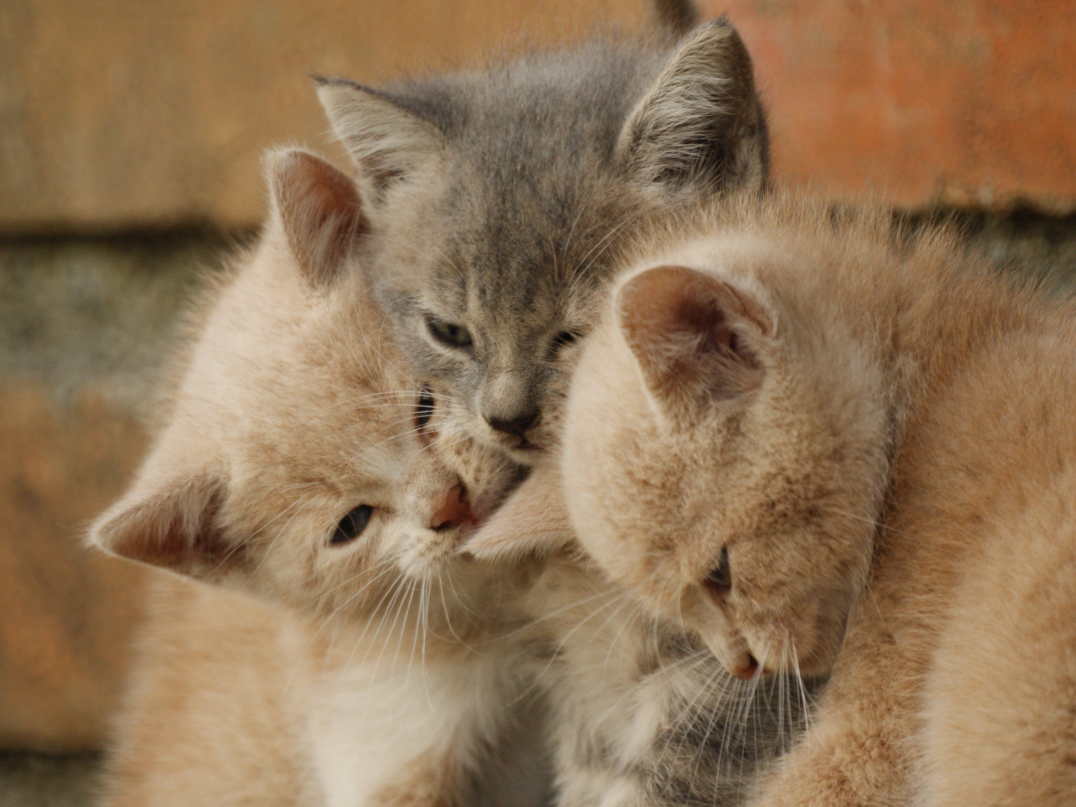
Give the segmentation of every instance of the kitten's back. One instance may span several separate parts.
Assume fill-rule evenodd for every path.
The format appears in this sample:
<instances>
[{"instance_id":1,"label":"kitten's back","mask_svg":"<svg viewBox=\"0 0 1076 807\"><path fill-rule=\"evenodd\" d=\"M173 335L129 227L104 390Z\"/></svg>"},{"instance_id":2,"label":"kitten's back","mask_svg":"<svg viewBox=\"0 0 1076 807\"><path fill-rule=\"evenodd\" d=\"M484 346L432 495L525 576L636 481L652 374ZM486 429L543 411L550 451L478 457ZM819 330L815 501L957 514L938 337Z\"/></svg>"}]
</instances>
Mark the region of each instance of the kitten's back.
<instances>
[{"instance_id":1,"label":"kitten's back","mask_svg":"<svg viewBox=\"0 0 1076 807\"><path fill-rule=\"evenodd\" d=\"M223 589L169 577L159 579L151 590L146 625L138 647L138 657L106 773L103 804L107 807L189 806L193 796L204 803L250 804L288 806L316 803L322 798L306 775L310 769L301 716L287 696L289 682L305 662L300 641L305 635L286 611Z\"/></svg>"}]
</instances>

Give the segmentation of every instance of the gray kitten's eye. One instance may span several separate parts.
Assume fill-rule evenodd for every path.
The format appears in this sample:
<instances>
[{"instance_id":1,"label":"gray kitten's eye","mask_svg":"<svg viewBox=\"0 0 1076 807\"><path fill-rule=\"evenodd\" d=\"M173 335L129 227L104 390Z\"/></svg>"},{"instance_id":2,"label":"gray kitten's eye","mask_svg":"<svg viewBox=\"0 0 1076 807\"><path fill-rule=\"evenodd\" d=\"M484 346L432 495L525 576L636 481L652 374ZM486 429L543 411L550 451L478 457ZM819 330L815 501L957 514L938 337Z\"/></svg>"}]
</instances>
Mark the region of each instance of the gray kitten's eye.
<instances>
[{"instance_id":1,"label":"gray kitten's eye","mask_svg":"<svg viewBox=\"0 0 1076 807\"><path fill-rule=\"evenodd\" d=\"M723 597L731 591L732 583L728 549L725 546L722 550L718 565L708 573L705 583L706 587L713 593Z\"/></svg>"},{"instance_id":2,"label":"gray kitten's eye","mask_svg":"<svg viewBox=\"0 0 1076 807\"><path fill-rule=\"evenodd\" d=\"M374 507L367 505L362 505L352 510L341 519L331 540L331 544L336 545L349 543L361 535L369 523Z\"/></svg>"},{"instance_id":3,"label":"gray kitten's eye","mask_svg":"<svg viewBox=\"0 0 1076 807\"><path fill-rule=\"evenodd\" d=\"M431 316L427 315L426 324L431 335L438 341L447 346L460 349L472 347L472 336L465 327L443 321Z\"/></svg>"},{"instance_id":4,"label":"gray kitten's eye","mask_svg":"<svg viewBox=\"0 0 1076 807\"><path fill-rule=\"evenodd\" d=\"M557 335L553 341L553 351L556 352L562 348L573 343L579 338L579 334L569 331L564 331Z\"/></svg>"},{"instance_id":5,"label":"gray kitten's eye","mask_svg":"<svg viewBox=\"0 0 1076 807\"><path fill-rule=\"evenodd\" d=\"M424 386L417 405L415 418L417 427L420 432L424 432L432 419L435 403L432 392L429 388Z\"/></svg>"}]
</instances>

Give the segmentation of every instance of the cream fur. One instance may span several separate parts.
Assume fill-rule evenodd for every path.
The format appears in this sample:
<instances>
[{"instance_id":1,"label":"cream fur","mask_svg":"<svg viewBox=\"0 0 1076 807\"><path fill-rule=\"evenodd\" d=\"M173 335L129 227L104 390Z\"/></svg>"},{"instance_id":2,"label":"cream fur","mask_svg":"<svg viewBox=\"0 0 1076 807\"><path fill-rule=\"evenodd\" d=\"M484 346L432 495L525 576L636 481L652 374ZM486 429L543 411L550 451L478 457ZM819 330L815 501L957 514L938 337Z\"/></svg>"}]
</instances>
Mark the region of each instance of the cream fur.
<instances>
[{"instance_id":1,"label":"cream fur","mask_svg":"<svg viewBox=\"0 0 1076 807\"><path fill-rule=\"evenodd\" d=\"M547 558L545 567L522 602L535 621L528 631L552 647L551 658L537 681L552 709L551 729L559 807L661 807L665 805L740 804L760 774L799 733L813 692L787 680L736 682L704 645L685 632L679 619L655 618L624 588L614 584L580 552L565 511L563 485L557 462L546 462L536 467L510 499L465 546L481 558L516 559L531 552Z\"/></svg>"},{"instance_id":2,"label":"cream fur","mask_svg":"<svg viewBox=\"0 0 1076 807\"><path fill-rule=\"evenodd\" d=\"M533 698L528 697L533 654L525 640L495 641L520 618L515 603L529 572L507 575L456 555L475 513L491 509L517 474L513 467L464 438L440 429L445 417L435 393L431 422L422 425L424 395L384 336L382 316L366 296L357 264L363 261L365 222L353 185L338 170L311 154L289 150L269 160L273 210L265 234L213 300L193 347L170 417L129 492L94 524L91 541L109 551L230 587L241 594L178 580L161 586L109 767L107 805L226 804L437 805L538 803L544 791ZM351 542L331 542L343 517L361 504L373 507L369 525ZM516 787L508 796L501 779Z\"/></svg>"},{"instance_id":3,"label":"cream fur","mask_svg":"<svg viewBox=\"0 0 1076 807\"><path fill-rule=\"evenodd\" d=\"M812 728L765 782L755 802L766 807L880 805L1058 805L1076 802L1076 658L1073 654L1076 596L1071 571L1076 554L1076 431L1070 405L1076 391L1076 309L997 279L964 259L946 233L897 234L884 211L834 211L798 199L736 204L656 225L619 281L604 323L588 341L570 392L564 440L564 493L580 542L614 581L635 593L654 615L679 614L734 674L794 669L833 673ZM676 290L667 266L691 269L690 294ZM722 548L727 548L731 586L719 585ZM748 371L762 376L745 387L735 380Z\"/></svg>"}]
</instances>

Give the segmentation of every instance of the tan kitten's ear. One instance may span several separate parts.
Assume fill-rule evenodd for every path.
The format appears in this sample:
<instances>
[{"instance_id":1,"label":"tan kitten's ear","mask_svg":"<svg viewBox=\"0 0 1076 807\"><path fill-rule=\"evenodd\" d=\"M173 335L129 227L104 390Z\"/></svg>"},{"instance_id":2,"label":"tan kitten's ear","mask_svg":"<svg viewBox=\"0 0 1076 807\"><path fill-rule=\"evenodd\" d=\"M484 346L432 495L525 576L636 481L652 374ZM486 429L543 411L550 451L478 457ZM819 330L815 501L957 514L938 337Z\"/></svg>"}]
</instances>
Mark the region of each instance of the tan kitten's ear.
<instances>
[{"instance_id":1,"label":"tan kitten's ear","mask_svg":"<svg viewBox=\"0 0 1076 807\"><path fill-rule=\"evenodd\" d=\"M764 339L774 333L774 320L763 305L747 293L705 273L679 266L663 266L643 271L627 280L616 293L615 306L624 339L633 353L650 396L664 414L693 417L717 400L734 398L761 386L765 373L758 353Z\"/></svg>"},{"instance_id":2,"label":"tan kitten's ear","mask_svg":"<svg viewBox=\"0 0 1076 807\"><path fill-rule=\"evenodd\" d=\"M664 187L693 189L700 185L716 190L764 187L768 173L768 135L764 112L756 92L750 56L734 27L723 18L700 27L681 46L630 115L617 141L616 156L642 181ZM680 2L664 5L683 6Z\"/></svg>"},{"instance_id":3,"label":"tan kitten's ear","mask_svg":"<svg viewBox=\"0 0 1076 807\"><path fill-rule=\"evenodd\" d=\"M462 547L462 551L484 560L517 560L528 555L547 555L575 541L565 505L559 471L554 462L546 462L535 469L506 502L472 538Z\"/></svg>"},{"instance_id":4,"label":"tan kitten's ear","mask_svg":"<svg viewBox=\"0 0 1076 807\"><path fill-rule=\"evenodd\" d=\"M433 110L425 107L421 110L415 105L382 91L341 79L315 78L318 96L336 135L350 153L358 169L363 188L371 204L379 204L393 183L411 178L420 167L437 159L445 147L446 141L441 131L431 118Z\"/></svg>"},{"instance_id":5,"label":"tan kitten's ear","mask_svg":"<svg viewBox=\"0 0 1076 807\"><path fill-rule=\"evenodd\" d=\"M227 540L219 519L220 509L226 497L227 484L222 478L207 472L174 479L151 485L139 484L99 518L90 530L89 541L108 553L199 578L219 577L245 564L247 559L242 549Z\"/></svg>"},{"instance_id":6,"label":"tan kitten's ear","mask_svg":"<svg viewBox=\"0 0 1076 807\"><path fill-rule=\"evenodd\" d=\"M267 161L274 215L282 227L285 238L305 277L315 286L327 283L337 276L348 256L369 229L356 186L348 176L320 157L299 149L289 149L270 154Z\"/></svg>"}]
</instances>

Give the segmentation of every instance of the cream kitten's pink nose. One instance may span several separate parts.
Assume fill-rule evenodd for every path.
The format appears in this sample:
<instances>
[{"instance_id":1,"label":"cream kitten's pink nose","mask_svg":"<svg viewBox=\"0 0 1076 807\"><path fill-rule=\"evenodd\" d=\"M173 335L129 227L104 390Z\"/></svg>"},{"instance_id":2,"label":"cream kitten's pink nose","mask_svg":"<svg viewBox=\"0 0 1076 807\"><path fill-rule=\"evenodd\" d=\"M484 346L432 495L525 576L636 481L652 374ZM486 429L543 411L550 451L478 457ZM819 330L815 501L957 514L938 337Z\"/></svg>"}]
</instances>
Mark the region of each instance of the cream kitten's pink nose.
<instances>
[{"instance_id":1,"label":"cream kitten's pink nose","mask_svg":"<svg viewBox=\"0 0 1076 807\"><path fill-rule=\"evenodd\" d=\"M443 501L435 508L430 520L430 529L437 531L444 530L470 523L475 523L475 518L467 501L463 486L457 483L448 490Z\"/></svg>"}]
</instances>

